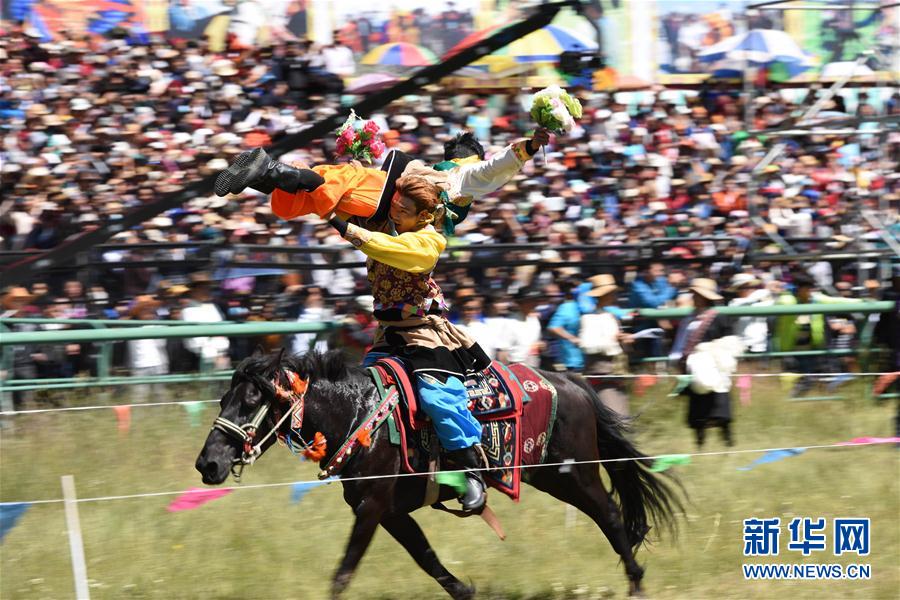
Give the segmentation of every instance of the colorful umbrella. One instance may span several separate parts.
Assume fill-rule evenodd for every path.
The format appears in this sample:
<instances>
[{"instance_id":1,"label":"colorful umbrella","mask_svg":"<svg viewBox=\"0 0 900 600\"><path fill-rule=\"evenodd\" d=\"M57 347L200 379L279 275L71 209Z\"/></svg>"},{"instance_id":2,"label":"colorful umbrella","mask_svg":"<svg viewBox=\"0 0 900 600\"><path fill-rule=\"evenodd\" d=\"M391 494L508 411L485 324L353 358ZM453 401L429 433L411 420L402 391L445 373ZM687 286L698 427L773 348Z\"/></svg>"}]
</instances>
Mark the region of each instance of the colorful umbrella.
<instances>
[{"instance_id":1,"label":"colorful umbrella","mask_svg":"<svg viewBox=\"0 0 900 600\"><path fill-rule=\"evenodd\" d=\"M726 59L741 62L745 61L755 66L763 66L775 62L788 64L793 63L807 64L810 58L789 35L782 31L761 29L750 31L730 37L701 51L697 56L701 62L712 63Z\"/></svg>"},{"instance_id":2,"label":"colorful umbrella","mask_svg":"<svg viewBox=\"0 0 900 600\"><path fill-rule=\"evenodd\" d=\"M597 49L596 43L581 38L562 28L552 25L548 25L512 42L508 45L498 50L494 54L514 57L517 62L554 62L558 60L561 53L567 51L588 51ZM446 59L456 54L464 49L474 45L493 35L507 25L497 25L469 35L448 51L442 58Z\"/></svg>"},{"instance_id":3,"label":"colorful umbrella","mask_svg":"<svg viewBox=\"0 0 900 600\"><path fill-rule=\"evenodd\" d=\"M437 57L428 49L412 44L401 42L380 45L368 52L361 60L361 64L370 65L397 66L410 67L431 65L437 63Z\"/></svg>"},{"instance_id":4,"label":"colorful umbrella","mask_svg":"<svg viewBox=\"0 0 900 600\"><path fill-rule=\"evenodd\" d=\"M362 94L381 90L396 84L399 80L395 76L383 73L369 73L358 77L346 88L346 92L352 94Z\"/></svg>"}]
</instances>

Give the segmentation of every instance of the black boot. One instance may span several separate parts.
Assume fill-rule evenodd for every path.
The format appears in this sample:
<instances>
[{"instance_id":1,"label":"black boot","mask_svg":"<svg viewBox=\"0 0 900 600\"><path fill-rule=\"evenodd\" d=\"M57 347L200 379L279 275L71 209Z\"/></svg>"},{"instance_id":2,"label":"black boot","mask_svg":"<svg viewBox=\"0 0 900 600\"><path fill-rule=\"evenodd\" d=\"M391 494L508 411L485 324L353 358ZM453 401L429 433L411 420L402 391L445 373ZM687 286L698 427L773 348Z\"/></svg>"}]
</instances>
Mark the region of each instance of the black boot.
<instances>
[{"instance_id":1,"label":"black boot","mask_svg":"<svg viewBox=\"0 0 900 600\"><path fill-rule=\"evenodd\" d=\"M486 499L486 488L481 471L466 471L467 491L460 498L463 510L478 513L483 509ZM450 457L459 467L467 469L481 469L485 467L481 458L481 453L475 446L450 452Z\"/></svg>"},{"instance_id":2,"label":"black boot","mask_svg":"<svg viewBox=\"0 0 900 600\"><path fill-rule=\"evenodd\" d=\"M324 182L324 178L310 169L299 169L273 159L261 148L241 153L229 167L218 175L215 184L215 193L219 196L230 194L238 194L248 187L269 195L277 188L292 193L302 190L311 192Z\"/></svg>"}]
</instances>

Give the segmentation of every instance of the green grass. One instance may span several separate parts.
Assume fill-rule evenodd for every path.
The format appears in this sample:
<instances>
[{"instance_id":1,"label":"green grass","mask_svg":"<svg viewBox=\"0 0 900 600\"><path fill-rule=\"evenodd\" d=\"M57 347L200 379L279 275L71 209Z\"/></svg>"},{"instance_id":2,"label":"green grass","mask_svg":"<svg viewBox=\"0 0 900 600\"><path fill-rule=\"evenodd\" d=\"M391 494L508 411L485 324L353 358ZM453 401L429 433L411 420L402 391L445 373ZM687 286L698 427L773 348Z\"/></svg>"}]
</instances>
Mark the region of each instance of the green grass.
<instances>
[{"instance_id":1,"label":"green grass","mask_svg":"<svg viewBox=\"0 0 900 600\"><path fill-rule=\"evenodd\" d=\"M677 540L663 538L637 555L647 569L646 589L651 598L897 598L900 593L900 453L888 445L864 448L818 449L746 472L736 470L760 455L746 454L694 457L692 465L675 467L691 498ZM298 505L289 503L290 487L240 490L191 512L167 513L170 496L79 503L92 598L190 598L327 599L330 578L341 556L352 521L337 484L312 490ZM130 432L120 435L112 410L20 416L4 420L0 460L0 501L18 501L61 497L60 476L73 473L80 498L177 490L201 485L193 464L216 409L208 404L202 426L192 428L181 406L133 408ZM462 520L426 509L415 514L446 566L461 579L474 581L484 599L622 598L628 587L621 565L599 530L582 514L567 528L567 506L526 486L518 506L496 492L490 497L509 538L501 543L479 519ZM747 582L742 578L742 520L752 517L804 517L859 517L872 518L872 553L866 558L833 557L827 551L805 560L812 563L871 563L874 576L869 581L813 582ZM787 402L774 379L755 379L751 406L735 406L736 449L828 444L863 435L891 436L894 406L865 400L859 382L844 388L850 398L842 402ZM62 504L34 505L0 544L0 598L71 598L74 592ZM345 598L444 598L443 593L385 532L378 532ZM635 409L651 400L635 434L640 447L649 454L693 452L692 435L684 423L684 400L663 397L668 388L661 384L633 402ZM313 479L316 469L277 447L244 473L247 484ZM800 554L786 551L786 533L782 534L782 556L756 563L802 562ZM80 390L67 396L68 403L87 404L96 400ZM712 432L705 450L723 450L717 433Z\"/></svg>"}]
</instances>

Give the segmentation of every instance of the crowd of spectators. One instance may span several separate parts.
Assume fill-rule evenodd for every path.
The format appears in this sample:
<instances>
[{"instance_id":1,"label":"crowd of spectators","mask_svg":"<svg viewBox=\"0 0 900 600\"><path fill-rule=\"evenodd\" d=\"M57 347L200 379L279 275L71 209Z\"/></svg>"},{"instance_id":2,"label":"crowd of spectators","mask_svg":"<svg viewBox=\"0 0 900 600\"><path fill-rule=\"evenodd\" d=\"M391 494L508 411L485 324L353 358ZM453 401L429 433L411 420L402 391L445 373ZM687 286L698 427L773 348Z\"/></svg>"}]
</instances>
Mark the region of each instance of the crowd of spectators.
<instances>
[{"instance_id":1,"label":"crowd of spectators","mask_svg":"<svg viewBox=\"0 0 900 600\"><path fill-rule=\"evenodd\" d=\"M879 278L878 264L819 260L806 265L746 259L748 252L782 254L777 245L759 240L772 233L791 239L799 252L880 250L883 229L898 234L900 132L895 128L849 136L839 132L785 138L785 152L754 179L749 171L779 138L752 134L752 130L789 124L810 101L774 91L755 97L751 132L744 123L745 105L737 90L712 85L697 93L654 90L629 95L580 92L585 112L572 134L559 137L491 198L480 198L452 241L449 257L436 276L452 304L453 318L471 328L494 356L578 369L577 318L594 310L592 278L611 273L620 287L615 306L627 309L690 304L689 283L697 277L711 278L738 303L778 302L789 294L817 288L826 297L880 297L891 284ZM320 118L347 113L354 98L309 88L310 80L330 74L309 69L296 81L291 65L304 60L307 44L287 41L271 47L211 53L202 42L152 39L141 46L122 39L76 38L41 44L13 25L0 36L0 157L2 161L0 247L7 251L48 250L75 233L106 222L224 168L238 153L301 130ZM264 197L249 191L237 197L200 196L114 238L119 247L102 251L95 278L81 283L54 274L27 288L6 291L3 315L205 320L343 319L354 326L339 339L317 342L362 350L371 319L364 268L328 266L363 260L323 222L312 217L279 223ZM442 143L460 129L471 129L492 153L532 128L525 94L465 95L431 87L368 116L380 124L386 144L432 163L442 159ZM200 344L134 345L131 368L184 371L205 363L221 367L247 354L258 341L270 348L286 342L280 339L215 341ZM21 353L22 375L59 376L90 370L89 345ZM900 113L900 93L860 93L855 107L838 95L825 110L832 114L893 115ZM637 358L666 354L675 324L635 320L631 332L660 328L664 335L639 337L631 354ZM191 247L147 253L138 243L216 241L209 272L198 273L189 261L201 251ZM802 344L853 343L854 323L828 319L825 339L804 325ZM738 322L751 352L772 349L770 330L753 319ZM281 157L316 164L334 162L332 138ZM272 263L272 269L233 271L216 266L248 260ZM339 251L296 255L279 252L282 248L341 247ZM160 259L166 265L137 268L115 264ZM311 341L300 335L288 345L300 351ZM874 210L884 224L859 218L865 210ZM524 244L521 249L492 249L494 243ZM276 269L288 261L316 269ZM509 327L510 319L522 320L528 327ZM513 341L499 330L517 330ZM647 240L674 240L650 247Z\"/></svg>"}]
</instances>

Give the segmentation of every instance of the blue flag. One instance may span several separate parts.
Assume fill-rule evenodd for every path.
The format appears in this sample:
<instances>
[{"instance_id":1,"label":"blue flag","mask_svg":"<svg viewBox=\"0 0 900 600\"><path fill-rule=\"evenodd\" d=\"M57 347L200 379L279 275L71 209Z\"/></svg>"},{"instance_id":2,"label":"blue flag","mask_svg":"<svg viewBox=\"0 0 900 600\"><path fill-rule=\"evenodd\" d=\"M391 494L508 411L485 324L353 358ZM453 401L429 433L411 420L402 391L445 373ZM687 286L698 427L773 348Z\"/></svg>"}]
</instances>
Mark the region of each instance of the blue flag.
<instances>
[{"instance_id":1,"label":"blue flag","mask_svg":"<svg viewBox=\"0 0 900 600\"><path fill-rule=\"evenodd\" d=\"M775 462L790 457L798 455L805 451L805 448L793 448L789 449L785 449L769 451L763 456L744 467L739 467L738 470L746 471L760 465Z\"/></svg>"},{"instance_id":2,"label":"blue flag","mask_svg":"<svg viewBox=\"0 0 900 600\"><path fill-rule=\"evenodd\" d=\"M0 541L2 541L6 534L13 528L24 513L28 510L30 503L0 503Z\"/></svg>"},{"instance_id":3,"label":"blue flag","mask_svg":"<svg viewBox=\"0 0 900 600\"><path fill-rule=\"evenodd\" d=\"M297 503L301 501L305 495L315 488L329 483L334 480L338 479L337 477L333 476L322 481L314 482L299 482L292 485L291 500L293 503Z\"/></svg>"}]
</instances>

